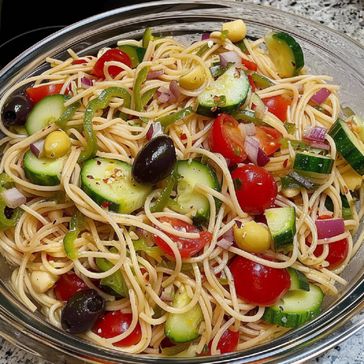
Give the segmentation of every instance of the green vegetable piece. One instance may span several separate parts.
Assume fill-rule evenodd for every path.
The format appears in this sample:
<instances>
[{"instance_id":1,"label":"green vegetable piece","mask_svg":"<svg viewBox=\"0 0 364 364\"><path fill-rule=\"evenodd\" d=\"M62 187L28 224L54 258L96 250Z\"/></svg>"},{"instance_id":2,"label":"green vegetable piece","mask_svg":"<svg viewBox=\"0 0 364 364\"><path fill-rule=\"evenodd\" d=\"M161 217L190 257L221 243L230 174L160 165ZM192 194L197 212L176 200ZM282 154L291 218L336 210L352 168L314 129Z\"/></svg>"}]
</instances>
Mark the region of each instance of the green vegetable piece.
<instances>
[{"instance_id":1,"label":"green vegetable piece","mask_svg":"<svg viewBox=\"0 0 364 364\"><path fill-rule=\"evenodd\" d=\"M249 110L242 110L233 114L234 118L237 120L242 121L248 123L253 123L257 125L261 125L265 124L262 119L256 117L255 111Z\"/></svg>"},{"instance_id":2,"label":"green vegetable piece","mask_svg":"<svg viewBox=\"0 0 364 364\"><path fill-rule=\"evenodd\" d=\"M158 87L151 89L142 94L141 99L141 106L143 110L145 107L153 97L156 92L158 89Z\"/></svg>"},{"instance_id":3,"label":"green vegetable piece","mask_svg":"<svg viewBox=\"0 0 364 364\"><path fill-rule=\"evenodd\" d=\"M143 109L141 95L141 87L147 78L148 73L150 69L150 67L148 66L144 66L138 73L134 83L133 91L133 95L134 107L136 111L142 111Z\"/></svg>"},{"instance_id":4,"label":"green vegetable piece","mask_svg":"<svg viewBox=\"0 0 364 364\"><path fill-rule=\"evenodd\" d=\"M145 241L144 239L141 239L133 241L133 243L135 251L142 251L144 252L152 258L158 261L160 261L163 254L163 252L159 247L155 246L148 246Z\"/></svg>"},{"instance_id":5,"label":"green vegetable piece","mask_svg":"<svg viewBox=\"0 0 364 364\"><path fill-rule=\"evenodd\" d=\"M249 54L249 52L244 42L244 40L240 40L242 41L235 43L235 47L236 45L243 53L248 54Z\"/></svg>"},{"instance_id":6,"label":"green vegetable piece","mask_svg":"<svg viewBox=\"0 0 364 364\"><path fill-rule=\"evenodd\" d=\"M92 120L96 112L103 109L107 107L113 97L118 97L124 99L123 107L130 107L130 102L131 98L129 92L123 88L119 87L111 87L102 91L102 93L96 98L90 101L87 106L85 111L83 127L84 129L86 140L86 148L81 154L79 158L79 162L83 162L95 156L97 151L97 140L95 132L92 124Z\"/></svg>"},{"instance_id":7,"label":"green vegetable piece","mask_svg":"<svg viewBox=\"0 0 364 364\"><path fill-rule=\"evenodd\" d=\"M289 290L293 291L294 290L300 290L309 291L309 284L308 280L305 275L301 272L293 268L289 267L287 269L290 276L291 281L291 285L289 289Z\"/></svg>"},{"instance_id":8,"label":"green vegetable piece","mask_svg":"<svg viewBox=\"0 0 364 364\"><path fill-rule=\"evenodd\" d=\"M171 114L164 116L157 120L157 122L159 122L163 128L165 128L173 124L177 121L185 118L193 113L193 111L191 107L186 107L188 108L181 109L181 110Z\"/></svg>"},{"instance_id":9,"label":"green vegetable piece","mask_svg":"<svg viewBox=\"0 0 364 364\"><path fill-rule=\"evenodd\" d=\"M67 256L69 259L73 260L77 259L78 253L77 255L77 251L75 247L75 241L77 238L81 230L83 229L84 225L84 218L80 211L78 209L72 217L69 226L69 230L64 237L63 242L63 246Z\"/></svg>"},{"instance_id":10,"label":"green vegetable piece","mask_svg":"<svg viewBox=\"0 0 364 364\"><path fill-rule=\"evenodd\" d=\"M142 42L143 48L145 48L145 50L148 46L150 41L154 40L154 35L153 37L152 31L150 27L147 27L144 32Z\"/></svg>"},{"instance_id":11,"label":"green vegetable piece","mask_svg":"<svg viewBox=\"0 0 364 364\"><path fill-rule=\"evenodd\" d=\"M9 189L13 187L14 187L14 183L11 177L9 176L4 172L0 174L0 192L4 190L2 189Z\"/></svg>"},{"instance_id":12,"label":"green vegetable piece","mask_svg":"<svg viewBox=\"0 0 364 364\"><path fill-rule=\"evenodd\" d=\"M253 72L251 75L253 81L257 88L264 89L269 87L273 85L273 82L271 81L266 77L256 72Z\"/></svg>"},{"instance_id":13,"label":"green vegetable piece","mask_svg":"<svg viewBox=\"0 0 364 364\"><path fill-rule=\"evenodd\" d=\"M153 206L152 205L151 210L153 213L163 211L164 207L166 207L168 203L170 196L171 193L175 186L177 182L178 176L176 169L174 169L169 177L167 178L165 187L163 189L160 195Z\"/></svg>"},{"instance_id":14,"label":"green vegetable piece","mask_svg":"<svg viewBox=\"0 0 364 364\"><path fill-rule=\"evenodd\" d=\"M131 61L132 67L132 68L136 68L143 60L146 49L139 47L125 44L127 45L124 45L118 46L119 49L128 55Z\"/></svg>"},{"instance_id":15,"label":"green vegetable piece","mask_svg":"<svg viewBox=\"0 0 364 364\"><path fill-rule=\"evenodd\" d=\"M297 189L301 188L301 186L296 180L291 177L287 175L288 176L281 177L281 181L282 189Z\"/></svg>"},{"instance_id":16,"label":"green vegetable piece","mask_svg":"<svg viewBox=\"0 0 364 364\"><path fill-rule=\"evenodd\" d=\"M1 230L5 230L9 228L15 227L20 218L22 214L22 209L18 208L14 209L10 218L9 219L6 215L5 210L7 207L5 202L1 195L0 196L0 228Z\"/></svg>"},{"instance_id":17,"label":"green vegetable piece","mask_svg":"<svg viewBox=\"0 0 364 364\"><path fill-rule=\"evenodd\" d=\"M56 119L56 123L61 129L65 129L66 127L67 122L73 117L77 110L80 106L80 103L78 102L74 102L74 103L70 105L65 109L61 115L57 121Z\"/></svg>"},{"instance_id":18,"label":"green vegetable piece","mask_svg":"<svg viewBox=\"0 0 364 364\"><path fill-rule=\"evenodd\" d=\"M197 56L202 57L210 48L208 44L209 43L206 43L200 47L196 53Z\"/></svg>"}]
</instances>

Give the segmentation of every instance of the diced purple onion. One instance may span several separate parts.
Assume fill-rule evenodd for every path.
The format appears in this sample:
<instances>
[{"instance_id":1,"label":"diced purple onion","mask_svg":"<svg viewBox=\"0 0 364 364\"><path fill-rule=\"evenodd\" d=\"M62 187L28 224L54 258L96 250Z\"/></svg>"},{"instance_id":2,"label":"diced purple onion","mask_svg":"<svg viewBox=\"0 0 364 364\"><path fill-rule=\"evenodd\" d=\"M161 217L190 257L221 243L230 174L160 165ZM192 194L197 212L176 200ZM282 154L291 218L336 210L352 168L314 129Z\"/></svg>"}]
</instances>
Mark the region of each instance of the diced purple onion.
<instances>
[{"instance_id":1,"label":"diced purple onion","mask_svg":"<svg viewBox=\"0 0 364 364\"><path fill-rule=\"evenodd\" d=\"M33 154L38 158L41 157L42 154L44 149L44 139L42 139L30 144L30 149Z\"/></svg>"},{"instance_id":2,"label":"diced purple onion","mask_svg":"<svg viewBox=\"0 0 364 364\"><path fill-rule=\"evenodd\" d=\"M233 241L230 241L224 238L223 238L219 240L218 240L216 244L220 247L227 250L228 249L233 245Z\"/></svg>"},{"instance_id":3,"label":"diced purple onion","mask_svg":"<svg viewBox=\"0 0 364 364\"><path fill-rule=\"evenodd\" d=\"M228 64L229 63L233 63L236 67L240 67L242 65L242 61L241 58L238 54L233 51L228 51L230 52L225 52L220 54L219 56L220 58L220 63L222 67L226 67Z\"/></svg>"},{"instance_id":4,"label":"diced purple onion","mask_svg":"<svg viewBox=\"0 0 364 364\"><path fill-rule=\"evenodd\" d=\"M315 142L324 142L327 131L327 129L323 127L317 126L305 130L304 133L304 139L307 140Z\"/></svg>"},{"instance_id":5,"label":"diced purple onion","mask_svg":"<svg viewBox=\"0 0 364 364\"><path fill-rule=\"evenodd\" d=\"M255 93L252 96L252 104L256 105L255 106L255 117L259 119L263 119L265 114L267 110L268 109L259 96Z\"/></svg>"},{"instance_id":6,"label":"diced purple onion","mask_svg":"<svg viewBox=\"0 0 364 364\"><path fill-rule=\"evenodd\" d=\"M26 203L26 197L16 188L13 188L6 190L1 194L4 199L6 206L13 209L18 207L21 205Z\"/></svg>"},{"instance_id":7,"label":"diced purple onion","mask_svg":"<svg viewBox=\"0 0 364 364\"><path fill-rule=\"evenodd\" d=\"M160 89L163 87L160 87L157 92L157 98L160 103L165 103L169 101L170 95L168 91L168 93L162 92Z\"/></svg>"},{"instance_id":8,"label":"diced purple onion","mask_svg":"<svg viewBox=\"0 0 364 364\"><path fill-rule=\"evenodd\" d=\"M265 166L270 160L270 159L266 154L260 147L258 150L257 161L257 165L263 167L261 166Z\"/></svg>"},{"instance_id":9,"label":"diced purple onion","mask_svg":"<svg viewBox=\"0 0 364 364\"><path fill-rule=\"evenodd\" d=\"M318 235L318 239L320 239L331 238L344 233L345 231L345 227L344 220L341 218L333 218L335 219L330 219L316 220L315 223L317 230Z\"/></svg>"},{"instance_id":10,"label":"diced purple onion","mask_svg":"<svg viewBox=\"0 0 364 364\"><path fill-rule=\"evenodd\" d=\"M180 95L180 92L178 84L176 80L172 80L170 83L169 87L170 95L170 101L173 102L177 101Z\"/></svg>"},{"instance_id":11,"label":"diced purple onion","mask_svg":"<svg viewBox=\"0 0 364 364\"><path fill-rule=\"evenodd\" d=\"M257 165L257 161L259 148L259 143L255 138L247 136L245 139L244 146L245 151L249 158L251 162Z\"/></svg>"},{"instance_id":12,"label":"diced purple onion","mask_svg":"<svg viewBox=\"0 0 364 364\"><path fill-rule=\"evenodd\" d=\"M160 299L164 302L169 302L173 300L172 293L171 291L166 292L168 291L165 289L164 289L161 294Z\"/></svg>"},{"instance_id":13,"label":"diced purple onion","mask_svg":"<svg viewBox=\"0 0 364 364\"><path fill-rule=\"evenodd\" d=\"M201 36L201 40L203 40L201 41L206 40L210 38L210 33L208 32L203 33Z\"/></svg>"},{"instance_id":14,"label":"diced purple onion","mask_svg":"<svg viewBox=\"0 0 364 364\"><path fill-rule=\"evenodd\" d=\"M256 135L256 127L254 123L250 123L248 124L244 124L245 132L247 136L252 136Z\"/></svg>"},{"instance_id":15,"label":"diced purple onion","mask_svg":"<svg viewBox=\"0 0 364 364\"><path fill-rule=\"evenodd\" d=\"M87 77L82 77L81 79L81 83L84 88L88 88L93 86L94 82L94 80Z\"/></svg>"},{"instance_id":16,"label":"diced purple onion","mask_svg":"<svg viewBox=\"0 0 364 364\"><path fill-rule=\"evenodd\" d=\"M322 88L316 93L312 96L310 100L315 103L317 104L321 104L330 96L331 92L326 88Z\"/></svg>"},{"instance_id":17,"label":"diced purple onion","mask_svg":"<svg viewBox=\"0 0 364 364\"><path fill-rule=\"evenodd\" d=\"M159 135L163 134L163 130L161 124L158 122L153 122L155 123L151 124L147 132L146 136L147 140L150 140L155 137Z\"/></svg>"},{"instance_id":18,"label":"diced purple onion","mask_svg":"<svg viewBox=\"0 0 364 364\"><path fill-rule=\"evenodd\" d=\"M326 150L330 150L330 145L326 143L322 142L317 142L309 141L310 146L314 148Z\"/></svg>"},{"instance_id":19,"label":"diced purple onion","mask_svg":"<svg viewBox=\"0 0 364 364\"><path fill-rule=\"evenodd\" d=\"M159 78L160 76L164 75L164 70L159 70L155 71L150 71L147 76L147 78L148 80L155 79Z\"/></svg>"},{"instance_id":20,"label":"diced purple onion","mask_svg":"<svg viewBox=\"0 0 364 364\"><path fill-rule=\"evenodd\" d=\"M225 239L230 241L234 241L234 239L233 228L230 228L229 230L222 235L222 239Z\"/></svg>"}]
</instances>

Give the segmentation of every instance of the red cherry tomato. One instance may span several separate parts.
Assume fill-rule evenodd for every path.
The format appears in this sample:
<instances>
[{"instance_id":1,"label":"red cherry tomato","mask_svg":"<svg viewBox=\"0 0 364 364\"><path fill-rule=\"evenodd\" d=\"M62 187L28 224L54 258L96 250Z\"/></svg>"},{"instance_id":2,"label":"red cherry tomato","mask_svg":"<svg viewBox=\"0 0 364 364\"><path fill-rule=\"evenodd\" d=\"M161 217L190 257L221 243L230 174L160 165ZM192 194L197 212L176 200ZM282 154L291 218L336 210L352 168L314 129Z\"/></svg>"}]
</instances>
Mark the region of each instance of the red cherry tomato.
<instances>
[{"instance_id":1,"label":"red cherry tomato","mask_svg":"<svg viewBox=\"0 0 364 364\"><path fill-rule=\"evenodd\" d=\"M220 114L214 121L211 128L209 136L209 144L211 151L222 154L226 158L229 160L231 165L242 162L246 159L247 156L244 150L244 142L243 137L238 126L238 122L230 115L226 114Z\"/></svg>"},{"instance_id":2,"label":"red cherry tomato","mask_svg":"<svg viewBox=\"0 0 364 364\"><path fill-rule=\"evenodd\" d=\"M50 95L59 94L63 86L63 84L48 84L50 85L45 85L29 88L26 89L26 93L31 102L36 103L43 99L45 97Z\"/></svg>"},{"instance_id":3,"label":"red cherry tomato","mask_svg":"<svg viewBox=\"0 0 364 364\"><path fill-rule=\"evenodd\" d=\"M247 75L249 83L251 87L252 92L255 92L256 91L256 87L253 79L251 75L247 74L249 75Z\"/></svg>"},{"instance_id":4,"label":"red cherry tomato","mask_svg":"<svg viewBox=\"0 0 364 364\"><path fill-rule=\"evenodd\" d=\"M87 60L85 59L75 59L72 63L72 65L81 64L87 63Z\"/></svg>"},{"instance_id":5,"label":"red cherry tomato","mask_svg":"<svg viewBox=\"0 0 364 364\"><path fill-rule=\"evenodd\" d=\"M242 63L248 70L257 71L257 64L253 62L248 60L242 59Z\"/></svg>"},{"instance_id":6,"label":"red cherry tomato","mask_svg":"<svg viewBox=\"0 0 364 364\"><path fill-rule=\"evenodd\" d=\"M228 329L222 334L222 335L218 343L217 348L219 351L220 349L221 354L228 353L236 351L237 346L239 341L239 332L237 331L232 331ZM210 351L209 355L211 355L211 347L212 341L208 344Z\"/></svg>"},{"instance_id":7,"label":"red cherry tomato","mask_svg":"<svg viewBox=\"0 0 364 364\"><path fill-rule=\"evenodd\" d=\"M280 147L280 143L282 136L280 132L279 132L275 129L271 127L263 126L256 126L256 134L255 136L259 139L260 145L263 150L268 156L276 152Z\"/></svg>"},{"instance_id":8,"label":"red cherry tomato","mask_svg":"<svg viewBox=\"0 0 364 364\"><path fill-rule=\"evenodd\" d=\"M264 306L269 306L275 304L287 291L290 287L290 277L287 270L268 267L237 255L233 260L229 267L233 276L237 295L247 303Z\"/></svg>"},{"instance_id":9,"label":"red cherry tomato","mask_svg":"<svg viewBox=\"0 0 364 364\"><path fill-rule=\"evenodd\" d=\"M117 61L122 63L131 68L131 60L127 54L118 49L109 49L98 59L94 66L93 71L94 75L101 78L105 77L104 72L104 66L105 62L113 61ZM117 76L124 68L117 66L110 66L108 69L109 74L113 77Z\"/></svg>"},{"instance_id":10,"label":"red cherry tomato","mask_svg":"<svg viewBox=\"0 0 364 364\"><path fill-rule=\"evenodd\" d=\"M159 219L162 222L166 222L172 225L174 229L178 230L182 230L186 232L199 233L200 237L196 239L190 239L178 237L174 235L170 234L166 234L176 243L182 258L188 258L193 256L199 252L203 249L205 245L210 243L213 235L209 232L205 231L202 232L194 226L185 222L181 220L172 218L163 217ZM154 236L155 243L167 254L173 257L174 255L171 249L165 241L158 236Z\"/></svg>"},{"instance_id":11,"label":"red cherry tomato","mask_svg":"<svg viewBox=\"0 0 364 364\"><path fill-rule=\"evenodd\" d=\"M260 214L264 212L264 210L272 206L277 195L277 186L272 175L263 168L251 164L247 164L237 168L231 174L235 187L236 195L240 205L243 210L244 211L251 214Z\"/></svg>"},{"instance_id":12,"label":"red cherry tomato","mask_svg":"<svg viewBox=\"0 0 364 364\"><path fill-rule=\"evenodd\" d=\"M279 96L275 96L264 98L262 99L263 103L267 106L269 111L282 121L286 121L287 117L287 111L288 107L291 103L291 100L288 98L278 95Z\"/></svg>"},{"instance_id":13,"label":"red cherry tomato","mask_svg":"<svg viewBox=\"0 0 364 364\"><path fill-rule=\"evenodd\" d=\"M84 281L75 274L74 272L63 274L55 284L54 288L54 292L57 299L61 301L67 301L76 293L80 291L88 289L88 287Z\"/></svg>"},{"instance_id":14,"label":"red cherry tomato","mask_svg":"<svg viewBox=\"0 0 364 364\"><path fill-rule=\"evenodd\" d=\"M329 252L328 255L325 260L329 262L329 264L328 268L330 269L334 269L341 265L345 260L348 254L349 250L349 245L347 239L343 239L336 242L328 244L329 248ZM314 255L318 257L319 256L323 253L323 245L321 244L316 247L316 248L314 252Z\"/></svg>"},{"instance_id":15,"label":"red cherry tomato","mask_svg":"<svg viewBox=\"0 0 364 364\"><path fill-rule=\"evenodd\" d=\"M132 314L128 313L124 313L120 311L108 311L97 320L92 330L96 334L103 338L111 338L121 334L125 332L129 328L132 321ZM113 344L114 345L120 347L124 347L134 345L138 343L141 339L142 335L141 329L139 321L136 326L130 335L123 339Z\"/></svg>"}]
</instances>

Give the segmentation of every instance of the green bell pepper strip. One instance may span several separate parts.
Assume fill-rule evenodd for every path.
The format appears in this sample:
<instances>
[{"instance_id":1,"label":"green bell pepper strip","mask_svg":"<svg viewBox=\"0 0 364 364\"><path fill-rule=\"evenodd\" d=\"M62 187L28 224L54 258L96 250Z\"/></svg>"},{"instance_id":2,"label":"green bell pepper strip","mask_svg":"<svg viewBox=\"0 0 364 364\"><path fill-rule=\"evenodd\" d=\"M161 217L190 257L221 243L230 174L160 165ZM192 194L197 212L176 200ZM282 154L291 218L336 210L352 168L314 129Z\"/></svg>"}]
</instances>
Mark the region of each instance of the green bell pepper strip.
<instances>
[{"instance_id":1,"label":"green bell pepper strip","mask_svg":"<svg viewBox=\"0 0 364 364\"><path fill-rule=\"evenodd\" d=\"M273 82L271 81L267 78L255 72L254 71L251 75L252 79L254 83L258 88L263 89L267 88L273 85Z\"/></svg>"},{"instance_id":2,"label":"green bell pepper strip","mask_svg":"<svg viewBox=\"0 0 364 364\"><path fill-rule=\"evenodd\" d=\"M150 67L148 66L144 66L138 73L134 83L133 91L134 109L139 112L143 110L143 108L141 96L141 88L142 84L146 81L148 73L150 69Z\"/></svg>"},{"instance_id":3,"label":"green bell pepper strip","mask_svg":"<svg viewBox=\"0 0 364 364\"><path fill-rule=\"evenodd\" d=\"M241 120L248 123L253 123L257 125L261 125L265 124L262 119L256 117L256 115L254 111L248 110L242 110L233 114L233 117L238 120Z\"/></svg>"},{"instance_id":4,"label":"green bell pepper strip","mask_svg":"<svg viewBox=\"0 0 364 364\"><path fill-rule=\"evenodd\" d=\"M2 192L4 188L5 189L9 189L13 187L14 187L14 183L11 177L9 176L8 176L5 172L0 174L0 192Z\"/></svg>"},{"instance_id":5,"label":"green bell pepper strip","mask_svg":"<svg viewBox=\"0 0 364 364\"><path fill-rule=\"evenodd\" d=\"M181 110L171 114L164 116L157 120L157 122L159 122L163 128L165 128L171 125L177 121L185 118L191 114L193 113L193 111L191 107L188 107Z\"/></svg>"},{"instance_id":6,"label":"green bell pepper strip","mask_svg":"<svg viewBox=\"0 0 364 364\"><path fill-rule=\"evenodd\" d=\"M178 176L176 169L174 169L171 174L167 179L166 185L163 189L160 195L153 206L151 208L151 212L158 212L162 211L169 201L170 195L177 182Z\"/></svg>"},{"instance_id":7,"label":"green bell pepper strip","mask_svg":"<svg viewBox=\"0 0 364 364\"><path fill-rule=\"evenodd\" d=\"M197 56L202 57L210 48L208 44L209 43L206 43L200 47L196 53Z\"/></svg>"},{"instance_id":8,"label":"green bell pepper strip","mask_svg":"<svg viewBox=\"0 0 364 364\"><path fill-rule=\"evenodd\" d=\"M56 122L56 125L60 127L61 129L65 129L66 127L67 122L73 117L77 110L80 106L80 102L74 102L74 103L68 106L64 111L60 117Z\"/></svg>"},{"instance_id":9,"label":"green bell pepper strip","mask_svg":"<svg viewBox=\"0 0 364 364\"><path fill-rule=\"evenodd\" d=\"M145 241L144 239L141 239L133 241L134 248L136 252L139 251L144 251L147 255L156 260L159 261L161 260L161 256L163 255L163 252L159 247L155 246L148 246Z\"/></svg>"},{"instance_id":10,"label":"green bell pepper strip","mask_svg":"<svg viewBox=\"0 0 364 364\"><path fill-rule=\"evenodd\" d=\"M129 108L130 106L131 97L127 90L123 88L119 87L111 87L102 91L100 95L96 98L90 101L87 106L85 111L84 118L83 126L86 139L86 148L81 154L79 158L79 162L82 162L95 156L97 151L97 140L95 132L93 128L92 120L96 112L103 109L107 107L113 97L118 97L124 99L124 103L123 106ZM120 117L125 116L122 113Z\"/></svg>"},{"instance_id":11,"label":"green bell pepper strip","mask_svg":"<svg viewBox=\"0 0 364 364\"><path fill-rule=\"evenodd\" d=\"M80 232L84 226L84 220L83 216L80 211L77 210L75 214L72 217L69 226L69 230L64 237L63 242L63 246L67 256L69 259L73 260L77 259L77 255L78 257L77 251L75 247L75 241L77 238Z\"/></svg>"},{"instance_id":12,"label":"green bell pepper strip","mask_svg":"<svg viewBox=\"0 0 364 364\"><path fill-rule=\"evenodd\" d=\"M158 87L151 89L142 94L141 99L141 104L143 110L146 105L147 105L154 95L158 89Z\"/></svg>"},{"instance_id":13,"label":"green bell pepper strip","mask_svg":"<svg viewBox=\"0 0 364 364\"><path fill-rule=\"evenodd\" d=\"M243 53L248 54L249 54L249 52L244 42L244 40L239 41L241 42L235 43L235 47L236 45Z\"/></svg>"},{"instance_id":14,"label":"green bell pepper strip","mask_svg":"<svg viewBox=\"0 0 364 364\"><path fill-rule=\"evenodd\" d=\"M154 40L154 35L153 37L152 31L150 27L147 27L144 32L143 36L142 43L143 48L147 48L148 46L150 41Z\"/></svg>"},{"instance_id":15,"label":"green bell pepper strip","mask_svg":"<svg viewBox=\"0 0 364 364\"><path fill-rule=\"evenodd\" d=\"M123 297L128 297L129 295L128 287L120 270L118 270L109 276L101 279L100 285L104 287L108 287L113 295ZM96 264L99 269L104 272L109 270L115 265L106 259L102 258L96 258Z\"/></svg>"}]
</instances>

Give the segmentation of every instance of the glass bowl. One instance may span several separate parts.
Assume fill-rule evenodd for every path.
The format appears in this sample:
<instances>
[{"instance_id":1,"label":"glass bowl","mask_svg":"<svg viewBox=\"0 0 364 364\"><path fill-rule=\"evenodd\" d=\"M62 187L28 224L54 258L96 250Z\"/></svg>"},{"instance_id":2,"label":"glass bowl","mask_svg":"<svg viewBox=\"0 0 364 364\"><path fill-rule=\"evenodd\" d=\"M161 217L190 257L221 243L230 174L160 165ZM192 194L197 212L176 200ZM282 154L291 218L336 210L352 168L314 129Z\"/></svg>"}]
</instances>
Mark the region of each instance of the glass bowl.
<instances>
[{"instance_id":1,"label":"glass bowl","mask_svg":"<svg viewBox=\"0 0 364 364\"><path fill-rule=\"evenodd\" d=\"M332 75L337 84L341 85L341 98L344 104L350 105L359 113L364 114L363 96L364 92L364 49L360 44L345 36L309 20L268 7L243 3L188 0L182 2L173 0L129 6L94 16L62 29L31 47L2 69L0 73L0 96L13 85L20 80L43 71L48 67L43 61L47 56L62 59L67 57L66 50L70 48L82 55L95 53L99 48L113 44L119 39L128 38L140 38L145 27L153 27L154 32L191 39L198 39L203 32L219 29L222 21L242 18L248 25L249 35L260 37L269 30L282 30L291 33L298 41L304 50L306 62L312 73ZM364 318L352 318L364 307L364 268L362 263L364 258L364 247L362 247L342 274L350 282L340 293L339 297L326 301L324 311L317 319L270 342L248 350L214 357L196 358L164 358L163 363L266 363L277 362L282 363L301 362L318 355L337 344L364 326ZM17 299L7 285L11 269L3 260L0 264L0 335L14 344L40 357L56 362L76 363L80 362L137 363L156 363L162 359L139 354L135 355L126 354L102 348L60 331L43 320L40 314L29 312Z\"/></svg>"}]
</instances>

